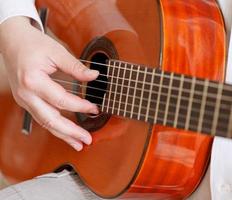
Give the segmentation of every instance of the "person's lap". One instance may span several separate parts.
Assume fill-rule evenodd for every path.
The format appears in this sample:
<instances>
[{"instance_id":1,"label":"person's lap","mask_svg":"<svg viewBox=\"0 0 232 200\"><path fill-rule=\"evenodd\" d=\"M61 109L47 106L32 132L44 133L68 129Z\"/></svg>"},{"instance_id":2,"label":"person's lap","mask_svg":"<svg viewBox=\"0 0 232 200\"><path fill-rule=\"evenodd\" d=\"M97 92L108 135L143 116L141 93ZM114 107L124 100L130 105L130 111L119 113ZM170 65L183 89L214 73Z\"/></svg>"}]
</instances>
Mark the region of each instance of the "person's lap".
<instances>
[{"instance_id":1,"label":"person's lap","mask_svg":"<svg viewBox=\"0 0 232 200\"><path fill-rule=\"evenodd\" d=\"M98 197L89 190L87 188L81 181L78 176L74 172L70 172L66 170L59 173L54 173L46 174L24 182L11 186L0 191L0 199L3 200L65 200L99 200L102 199ZM199 187L188 200L199 200L203 199L206 200L210 200L209 175L209 171L208 171L203 181Z\"/></svg>"},{"instance_id":2,"label":"person's lap","mask_svg":"<svg viewBox=\"0 0 232 200\"><path fill-rule=\"evenodd\" d=\"M3 200L65 200L63 199L72 200L83 200L100 199L95 195L91 192L83 185L78 176L71 172L64 170L63 172L46 174L24 182L11 186L0 191L0 199Z\"/></svg>"}]
</instances>

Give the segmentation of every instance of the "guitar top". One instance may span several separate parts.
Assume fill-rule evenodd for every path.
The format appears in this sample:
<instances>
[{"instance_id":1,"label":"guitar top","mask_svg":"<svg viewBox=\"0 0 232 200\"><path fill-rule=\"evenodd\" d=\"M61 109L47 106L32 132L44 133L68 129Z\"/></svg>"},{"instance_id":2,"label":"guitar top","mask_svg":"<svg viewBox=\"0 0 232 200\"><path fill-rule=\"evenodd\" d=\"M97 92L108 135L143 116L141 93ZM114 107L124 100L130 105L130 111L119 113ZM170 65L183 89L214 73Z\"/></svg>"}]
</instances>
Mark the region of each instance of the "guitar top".
<instances>
[{"instance_id":1,"label":"guitar top","mask_svg":"<svg viewBox=\"0 0 232 200\"><path fill-rule=\"evenodd\" d=\"M106 198L113 198L121 196L125 198L168 200L178 200L187 198L197 187L207 169L214 135L226 137L231 137L232 121L231 111L232 105L231 99L232 91L231 86L224 84L226 49L226 38L223 17L216 0L125 0L55 0L37 0L37 8L48 8L47 25L55 37L89 68L99 70L100 74L97 80L87 83L82 83L68 78L61 74L52 79L61 84L66 90L98 104L102 111L98 116L92 116L80 113L62 113L67 117L91 132L93 139L93 144L85 147L83 151L77 152L34 122L32 134L28 136L21 134L23 111L14 102L10 90L0 91L1 124L0 129L0 162L1 170L10 181L21 181L56 169L68 164L74 168L88 187L99 196Z\"/></svg>"}]
</instances>

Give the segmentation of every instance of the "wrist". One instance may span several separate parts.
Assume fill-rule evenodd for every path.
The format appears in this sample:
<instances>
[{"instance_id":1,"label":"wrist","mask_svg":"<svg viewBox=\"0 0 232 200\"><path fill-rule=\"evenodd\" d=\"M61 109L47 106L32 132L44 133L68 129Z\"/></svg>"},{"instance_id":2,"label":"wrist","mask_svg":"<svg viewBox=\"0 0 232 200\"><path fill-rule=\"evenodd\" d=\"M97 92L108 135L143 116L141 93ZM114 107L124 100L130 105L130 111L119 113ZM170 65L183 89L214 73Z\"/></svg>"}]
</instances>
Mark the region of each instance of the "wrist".
<instances>
[{"instance_id":1,"label":"wrist","mask_svg":"<svg viewBox=\"0 0 232 200\"><path fill-rule=\"evenodd\" d=\"M24 33L27 29L32 27L31 23L30 25L30 20L28 17L18 16L16 17L12 17L8 19L1 24L0 25L0 50L2 53L6 51L12 47L15 48L22 38Z\"/></svg>"}]
</instances>

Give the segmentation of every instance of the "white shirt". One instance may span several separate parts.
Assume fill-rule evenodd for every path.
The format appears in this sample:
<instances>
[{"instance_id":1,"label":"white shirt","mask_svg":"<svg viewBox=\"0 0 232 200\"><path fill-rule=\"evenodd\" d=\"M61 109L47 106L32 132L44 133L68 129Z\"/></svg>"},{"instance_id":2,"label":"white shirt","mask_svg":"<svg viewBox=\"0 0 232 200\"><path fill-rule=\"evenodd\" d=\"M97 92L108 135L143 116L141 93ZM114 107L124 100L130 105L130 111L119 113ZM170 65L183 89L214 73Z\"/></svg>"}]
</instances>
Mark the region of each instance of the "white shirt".
<instances>
[{"instance_id":1,"label":"white shirt","mask_svg":"<svg viewBox=\"0 0 232 200\"><path fill-rule=\"evenodd\" d=\"M211 196L213 200L232 200L232 140L216 137L213 144L211 160L210 173L210 178ZM10 17L17 16L25 16L29 17L37 22L42 30L43 30L41 21L40 20L38 14L34 5L34 0L0 0L0 23L1 23ZM228 43L230 43L229 50L227 71L226 72L226 82L227 82L232 84L232 36L230 37L231 28L232 20L232 11L231 13L232 5L232 0L218 0L222 10L225 20L226 28L228 36Z\"/></svg>"},{"instance_id":2,"label":"white shirt","mask_svg":"<svg viewBox=\"0 0 232 200\"><path fill-rule=\"evenodd\" d=\"M35 0L0 0L0 24L4 21L10 17L19 16L24 16L29 17L37 22L41 30L43 30L43 27L36 9L34 4Z\"/></svg>"},{"instance_id":3,"label":"white shirt","mask_svg":"<svg viewBox=\"0 0 232 200\"><path fill-rule=\"evenodd\" d=\"M210 177L210 181L211 193L212 200L232 200L232 140L218 137L216 137L213 144L211 159ZM227 34L227 38L229 46L228 59L227 63L226 76L225 82L232 84L232 36L231 38L232 30L232 14L231 10L232 8L232 0L218 0L220 5L224 16Z\"/></svg>"}]
</instances>

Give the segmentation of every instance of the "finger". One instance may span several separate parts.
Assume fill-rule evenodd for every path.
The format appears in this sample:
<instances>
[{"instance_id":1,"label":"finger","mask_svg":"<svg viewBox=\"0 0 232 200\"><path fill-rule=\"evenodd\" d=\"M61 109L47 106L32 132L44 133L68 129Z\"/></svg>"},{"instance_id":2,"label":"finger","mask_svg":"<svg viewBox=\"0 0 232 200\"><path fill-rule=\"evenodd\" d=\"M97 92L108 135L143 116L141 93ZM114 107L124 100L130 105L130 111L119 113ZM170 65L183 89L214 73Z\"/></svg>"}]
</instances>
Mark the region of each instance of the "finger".
<instances>
[{"instance_id":1,"label":"finger","mask_svg":"<svg viewBox=\"0 0 232 200\"><path fill-rule=\"evenodd\" d=\"M69 139L65 139L66 143L67 143L75 149L75 150L80 151L83 149L83 145L82 142L75 140L71 138L67 138Z\"/></svg>"},{"instance_id":2,"label":"finger","mask_svg":"<svg viewBox=\"0 0 232 200\"><path fill-rule=\"evenodd\" d=\"M72 55L66 50L65 49L62 53L62 55L54 55L56 56L54 60L57 65L58 68L64 72L71 75L80 81L89 81L94 80L98 77L99 73L97 70L91 70L89 69L79 61Z\"/></svg>"},{"instance_id":3,"label":"finger","mask_svg":"<svg viewBox=\"0 0 232 200\"><path fill-rule=\"evenodd\" d=\"M88 145L92 143L92 138L90 134L85 130L82 128L78 126L73 122L64 117L53 107L38 97L34 95L30 95L30 98L27 103L29 110L38 123L43 127L47 129L56 136L64 140L65 142L69 138L75 139L79 143L78 141L82 141L84 143Z\"/></svg>"},{"instance_id":4,"label":"finger","mask_svg":"<svg viewBox=\"0 0 232 200\"><path fill-rule=\"evenodd\" d=\"M79 140L63 134L59 133L55 131L51 132L57 137L61 139L74 148L75 150L80 151L83 149L83 145L82 141Z\"/></svg>"},{"instance_id":5,"label":"finger","mask_svg":"<svg viewBox=\"0 0 232 200\"><path fill-rule=\"evenodd\" d=\"M78 126L73 122L66 118L60 115L60 117L58 118L56 123L61 123L56 127L58 128L54 128L55 131L62 130L60 133L61 133L65 136L68 136L68 138L74 139L78 141L80 141L79 140L88 145L90 145L92 142L92 138L88 131Z\"/></svg>"},{"instance_id":6,"label":"finger","mask_svg":"<svg viewBox=\"0 0 232 200\"><path fill-rule=\"evenodd\" d=\"M70 111L75 112L89 113L98 114L98 109L96 105L91 103L88 101L68 92L62 86L55 82L51 80L49 76L45 74L42 74L38 77L40 77L39 83L36 84L36 88L33 88L36 94L46 101L50 104L57 108Z\"/></svg>"}]
</instances>

